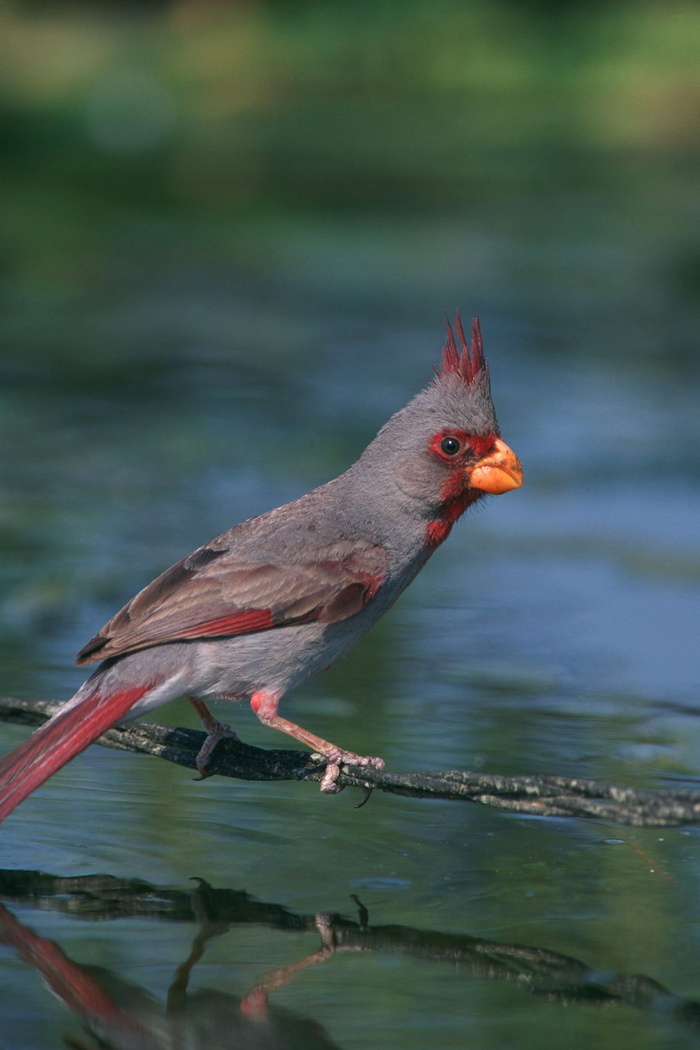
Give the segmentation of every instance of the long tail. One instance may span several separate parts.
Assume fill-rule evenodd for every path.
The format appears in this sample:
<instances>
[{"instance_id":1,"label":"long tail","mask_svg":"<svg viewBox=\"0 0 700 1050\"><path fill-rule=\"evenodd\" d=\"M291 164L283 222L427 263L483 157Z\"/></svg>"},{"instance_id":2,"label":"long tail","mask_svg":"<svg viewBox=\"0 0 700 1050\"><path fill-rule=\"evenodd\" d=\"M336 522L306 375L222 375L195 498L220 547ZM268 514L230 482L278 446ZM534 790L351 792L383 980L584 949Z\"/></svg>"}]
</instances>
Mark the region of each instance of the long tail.
<instances>
[{"instance_id":1,"label":"long tail","mask_svg":"<svg viewBox=\"0 0 700 1050\"><path fill-rule=\"evenodd\" d=\"M93 690L83 698L67 705L6 756L0 763L0 822L40 785L65 764L88 746L104 732L126 715L130 708L154 686L150 685L108 693L100 693L100 683L96 682Z\"/></svg>"}]
</instances>

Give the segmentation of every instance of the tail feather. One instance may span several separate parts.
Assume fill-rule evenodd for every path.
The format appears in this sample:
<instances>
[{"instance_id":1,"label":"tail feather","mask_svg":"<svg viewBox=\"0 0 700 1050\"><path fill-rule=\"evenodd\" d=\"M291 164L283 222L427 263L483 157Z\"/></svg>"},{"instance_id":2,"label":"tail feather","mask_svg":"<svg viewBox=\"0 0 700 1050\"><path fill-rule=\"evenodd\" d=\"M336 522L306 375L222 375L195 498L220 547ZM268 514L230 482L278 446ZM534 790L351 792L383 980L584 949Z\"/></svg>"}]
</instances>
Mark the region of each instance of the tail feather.
<instances>
[{"instance_id":1,"label":"tail feather","mask_svg":"<svg viewBox=\"0 0 700 1050\"><path fill-rule=\"evenodd\" d=\"M0 822L6 818L22 801L55 772L88 746L110 727L123 718L134 704L153 688L153 684L104 694L100 693L100 683L96 683L94 691L75 703L70 703L13 750L0 763Z\"/></svg>"}]
</instances>

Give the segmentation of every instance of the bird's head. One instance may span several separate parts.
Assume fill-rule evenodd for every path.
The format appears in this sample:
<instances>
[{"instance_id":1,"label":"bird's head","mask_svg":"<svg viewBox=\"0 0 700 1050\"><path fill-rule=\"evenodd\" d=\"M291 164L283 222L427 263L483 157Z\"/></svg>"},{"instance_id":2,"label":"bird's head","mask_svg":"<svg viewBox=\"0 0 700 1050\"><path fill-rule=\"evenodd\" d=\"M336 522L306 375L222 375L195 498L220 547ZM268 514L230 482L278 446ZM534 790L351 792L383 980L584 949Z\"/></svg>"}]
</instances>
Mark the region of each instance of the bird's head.
<instances>
[{"instance_id":1,"label":"bird's head","mask_svg":"<svg viewBox=\"0 0 700 1050\"><path fill-rule=\"evenodd\" d=\"M397 486L424 520L426 542L435 547L445 539L454 523L466 509L486 494L498 495L522 486L523 472L517 456L502 439L491 398L488 366L484 354L478 318L473 321L471 345L466 337L458 314L454 327L447 323L447 338L440 365L430 385L388 421L363 455L378 467L380 461L390 468L391 483Z\"/></svg>"}]
</instances>

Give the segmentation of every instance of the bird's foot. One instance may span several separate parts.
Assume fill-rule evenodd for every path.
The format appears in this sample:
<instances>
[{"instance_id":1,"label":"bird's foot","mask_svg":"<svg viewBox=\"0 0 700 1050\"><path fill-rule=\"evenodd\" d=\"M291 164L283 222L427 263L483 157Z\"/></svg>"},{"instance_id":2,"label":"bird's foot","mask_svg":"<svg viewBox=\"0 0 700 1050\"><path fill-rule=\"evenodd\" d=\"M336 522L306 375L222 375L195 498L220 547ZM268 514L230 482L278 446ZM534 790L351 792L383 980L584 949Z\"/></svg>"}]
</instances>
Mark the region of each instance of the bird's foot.
<instances>
[{"instance_id":1,"label":"bird's foot","mask_svg":"<svg viewBox=\"0 0 700 1050\"><path fill-rule=\"evenodd\" d=\"M207 769L211 756L220 740L225 739L239 740L238 734L225 723L209 716L206 722L202 722L208 734L195 760L197 770L200 775L195 780L204 780L212 775Z\"/></svg>"},{"instance_id":2,"label":"bird's foot","mask_svg":"<svg viewBox=\"0 0 700 1050\"><path fill-rule=\"evenodd\" d=\"M362 756L350 751L344 750L277 714L277 706L280 694L260 691L251 697L251 707L263 724L287 734L312 749L311 759L326 765L321 782L321 791L331 794L340 792L342 788L337 782L342 765L371 767L382 771L385 766L384 760L377 757ZM364 797L360 805L364 805L371 793L371 785L366 785Z\"/></svg>"},{"instance_id":3,"label":"bird's foot","mask_svg":"<svg viewBox=\"0 0 700 1050\"><path fill-rule=\"evenodd\" d=\"M197 712L207 736L201 748L196 757L195 762L199 777L195 780L203 780L213 775L207 771L208 763L214 750L221 739L228 739L239 740L238 735L226 724L217 719L212 715L204 702L196 697L188 696L189 700Z\"/></svg>"},{"instance_id":4,"label":"bird's foot","mask_svg":"<svg viewBox=\"0 0 700 1050\"><path fill-rule=\"evenodd\" d=\"M382 770L386 767L384 760L378 757L364 756L335 747L326 751L316 753L311 756L313 760L325 762L326 766L320 786L320 791L331 794L338 793L344 788L338 785L337 781L342 765L361 766Z\"/></svg>"}]
</instances>

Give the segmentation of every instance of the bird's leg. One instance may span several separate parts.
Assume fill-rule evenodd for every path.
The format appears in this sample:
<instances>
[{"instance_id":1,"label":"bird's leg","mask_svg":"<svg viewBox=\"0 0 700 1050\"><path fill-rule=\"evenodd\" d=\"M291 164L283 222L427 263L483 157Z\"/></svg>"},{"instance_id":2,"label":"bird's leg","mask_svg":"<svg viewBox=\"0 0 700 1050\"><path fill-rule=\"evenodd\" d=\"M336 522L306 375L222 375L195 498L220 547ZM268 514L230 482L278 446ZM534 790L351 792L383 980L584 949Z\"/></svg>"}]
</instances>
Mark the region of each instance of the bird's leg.
<instances>
[{"instance_id":1,"label":"bird's leg","mask_svg":"<svg viewBox=\"0 0 700 1050\"><path fill-rule=\"evenodd\" d=\"M203 701L190 696L188 699L195 709L201 720L203 727L207 733L207 737L196 757L196 768L200 775L198 779L205 779L212 775L205 770L212 754L220 740L225 738L239 740L238 735L226 724L217 719L212 715Z\"/></svg>"},{"instance_id":2,"label":"bird's leg","mask_svg":"<svg viewBox=\"0 0 700 1050\"><path fill-rule=\"evenodd\" d=\"M326 761L326 767L320 786L322 792L329 793L336 793L343 789L336 784L342 764L373 767L380 770L384 768L384 760L378 757L364 756L343 749L321 738L277 714L280 693L256 692L251 698L251 707L261 722L265 725L291 736L310 748Z\"/></svg>"}]
</instances>

